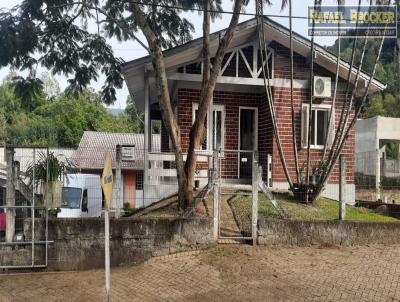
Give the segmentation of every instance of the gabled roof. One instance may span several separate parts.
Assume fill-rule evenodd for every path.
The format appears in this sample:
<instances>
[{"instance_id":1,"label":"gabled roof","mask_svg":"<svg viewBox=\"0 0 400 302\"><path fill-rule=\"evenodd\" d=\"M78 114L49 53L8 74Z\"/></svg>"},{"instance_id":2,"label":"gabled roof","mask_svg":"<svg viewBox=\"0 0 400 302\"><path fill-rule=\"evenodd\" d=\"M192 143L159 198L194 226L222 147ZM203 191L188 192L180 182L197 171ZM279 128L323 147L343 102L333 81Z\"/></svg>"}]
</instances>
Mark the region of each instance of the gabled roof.
<instances>
[{"instance_id":1,"label":"gabled roof","mask_svg":"<svg viewBox=\"0 0 400 302\"><path fill-rule=\"evenodd\" d=\"M202 37L201 37L184 44L164 51L164 59L167 70L189 62L201 59ZM143 73L147 70L152 70L150 55L130 61L124 64L122 69L130 91L133 94L140 92L144 84L144 78ZM285 27L269 18L264 17L264 21L266 34L266 38L271 41L275 41L289 48L289 30ZM245 43L252 39L255 39L257 24L254 18L238 24L232 41L230 47L232 48ZM315 44L315 52L316 54L315 63L334 73L336 69L337 56L320 45ZM297 33L293 33L293 48L295 52L305 57L308 57L311 49L311 41ZM210 43L211 55L215 54L218 44L218 37L226 31L222 30L210 35ZM339 76L347 80L347 74L351 64L341 59L340 63ZM386 85L377 79L373 79L371 84L370 91L377 91L385 89ZM369 80L369 74L365 72L361 72L359 81L361 82L360 88ZM357 69L354 66L351 79L354 81Z\"/></svg>"},{"instance_id":2,"label":"gabled roof","mask_svg":"<svg viewBox=\"0 0 400 302\"><path fill-rule=\"evenodd\" d=\"M113 169L116 167L115 154L117 145L134 145L135 159L134 161L122 161L122 169L127 170L144 170L144 134L122 133L99 132L89 131L85 131L81 139L79 146L75 153L75 157L76 163L80 169L89 169L98 170L104 168L105 153L108 149L111 152ZM160 135L153 135L153 145L156 151L160 149Z\"/></svg>"}]
</instances>

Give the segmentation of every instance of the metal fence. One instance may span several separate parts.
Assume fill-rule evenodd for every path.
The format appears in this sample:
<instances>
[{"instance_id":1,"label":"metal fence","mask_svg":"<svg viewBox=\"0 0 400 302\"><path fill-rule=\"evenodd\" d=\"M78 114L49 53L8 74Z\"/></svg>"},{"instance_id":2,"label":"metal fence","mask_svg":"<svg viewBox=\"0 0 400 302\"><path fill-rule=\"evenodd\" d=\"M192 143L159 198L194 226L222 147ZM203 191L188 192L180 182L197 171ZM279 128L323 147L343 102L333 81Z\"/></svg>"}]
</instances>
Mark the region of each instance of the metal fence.
<instances>
[{"instance_id":1,"label":"metal fence","mask_svg":"<svg viewBox=\"0 0 400 302\"><path fill-rule=\"evenodd\" d=\"M175 198L178 191L178 186L175 153L169 152L148 152L146 160L148 169L144 172L145 176L144 181L144 197L142 206L147 206L153 203L172 196ZM200 200L208 193L212 167L212 152L205 150L195 150L196 160L196 164L193 187L195 188L196 203L194 204L194 208L188 210L191 214ZM186 161L187 155L186 152L183 156L183 161Z\"/></svg>"},{"instance_id":2,"label":"metal fence","mask_svg":"<svg viewBox=\"0 0 400 302\"><path fill-rule=\"evenodd\" d=\"M375 151L371 152L366 152L356 153L355 182L356 196L356 200L361 201L381 201L385 203L400 204L400 156L394 159L390 159L385 156L384 152L380 151Z\"/></svg>"},{"instance_id":3,"label":"metal fence","mask_svg":"<svg viewBox=\"0 0 400 302\"><path fill-rule=\"evenodd\" d=\"M48 177L48 170L45 166L43 171L39 171L38 167L41 157L49 153L47 148L30 148L22 147L16 148L10 146L2 149L0 160L0 261L0 269L47 267L48 228L48 212L44 206L42 197L45 189Z\"/></svg>"},{"instance_id":4,"label":"metal fence","mask_svg":"<svg viewBox=\"0 0 400 302\"><path fill-rule=\"evenodd\" d=\"M221 240L252 240L255 236L255 228L257 224L258 190L258 184L255 178L256 174L258 178L258 164L255 152L246 150L220 150L214 152L214 188L213 192L214 200L213 209L214 223L217 227L214 236Z\"/></svg>"}]
</instances>

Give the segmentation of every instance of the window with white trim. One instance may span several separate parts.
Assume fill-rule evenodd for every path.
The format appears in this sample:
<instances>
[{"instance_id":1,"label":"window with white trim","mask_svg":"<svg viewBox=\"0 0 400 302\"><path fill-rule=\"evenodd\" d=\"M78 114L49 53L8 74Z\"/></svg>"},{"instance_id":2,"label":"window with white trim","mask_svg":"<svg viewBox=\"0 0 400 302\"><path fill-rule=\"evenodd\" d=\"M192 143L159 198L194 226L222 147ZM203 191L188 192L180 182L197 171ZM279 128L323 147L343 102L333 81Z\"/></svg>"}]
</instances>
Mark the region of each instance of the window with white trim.
<instances>
[{"instance_id":1,"label":"window with white trim","mask_svg":"<svg viewBox=\"0 0 400 302\"><path fill-rule=\"evenodd\" d=\"M311 111L311 118L310 147L316 149L323 149L326 142L328 139L327 145L329 148L332 144L334 136L335 120L335 113L331 115L332 120L330 126L328 130L330 113L332 107L329 105L320 105L313 105ZM303 148L307 148L308 141L309 117L309 104L302 104L301 124L301 143Z\"/></svg>"},{"instance_id":2,"label":"window with white trim","mask_svg":"<svg viewBox=\"0 0 400 302\"><path fill-rule=\"evenodd\" d=\"M201 150L220 150L224 149L225 120L225 109L223 105L212 105L209 109L205 122L205 134L201 146ZM198 110L198 103L193 103L192 123L194 123ZM207 118L212 115L211 119Z\"/></svg>"}]
</instances>

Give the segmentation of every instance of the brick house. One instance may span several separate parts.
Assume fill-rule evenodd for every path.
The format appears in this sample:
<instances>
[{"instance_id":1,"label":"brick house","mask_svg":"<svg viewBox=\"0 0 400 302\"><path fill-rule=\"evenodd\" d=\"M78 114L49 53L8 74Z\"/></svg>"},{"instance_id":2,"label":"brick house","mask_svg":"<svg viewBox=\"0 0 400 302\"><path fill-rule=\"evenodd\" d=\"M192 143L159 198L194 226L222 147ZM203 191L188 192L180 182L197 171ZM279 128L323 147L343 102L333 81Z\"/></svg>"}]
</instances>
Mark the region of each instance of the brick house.
<instances>
[{"instance_id":1,"label":"brick house","mask_svg":"<svg viewBox=\"0 0 400 302\"><path fill-rule=\"evenodd\" d=\"M273 135L273 130L262 75L262 64L258 47L256 19L251 19L238 25L229 50L224 57L221 75L217 83L207 120L207 135L201 147L203 152L210 152L214 149L231 150L257 150L259 154L259 161L263 168L265 182L274 189L287 189L288 185L281 164ZM169 140L164 128L161 132L161 154L153 153L151 140L153 125L162 124L154 81L154 76L150 57L146 56L124 64L123 70L129 91L135 98L137 107L145 112L145 161L164 161L161 165L145 165L144 188L145 199L153 200L176 191L176 187L174 170L165 161L173 161ZM194 119L200 93L202 67L201 62L202 39L199 38L177 47L164 51L171 97L181 131L183 149L187 148L189 131ZM291 177L295 181L295 169L292 144L290 93L290 67L289 30L281 25L269 19L264 19L268 50L266 63L271 71L270 82L282 144ZM328 94L323 97L314 98L312 110L313 118L313 128L311 140L312 167L316 165L321 159L324 142L328 139L328 145L332 142L334 135L334 126L327 130L329 111L334 109L333 121L338 122L345 95L346 80L350 65L344 61L340 61L338 90L335 109L331 106L334 86L337 57L321 46L315 45L314 76L323 77ZM294 59L294 93L297 137L300 166L305 176L306 149L310 92L310 41L295 33L293 37ZM222 170L222 178L244 182L251 176L245 154L239 152L228 169ZM355 197L354 178L354 132L353 130L343 151L347 162L347 202L353 202ZM324 191L325 196L338 199L338 167L333 172ZM362 94L369 78L368 74L361 72L359 80L357 95ZM211 35L211 51L215 53L221 31ZM385 89L385 85L373 78L370 88L371 92ZM151 181L157 176L162 177L162 193L160 183ZM355 79L356 71L353 67L351 77ZM200 157L197 161L207 161Z\"/></svg>"}]
</instances>

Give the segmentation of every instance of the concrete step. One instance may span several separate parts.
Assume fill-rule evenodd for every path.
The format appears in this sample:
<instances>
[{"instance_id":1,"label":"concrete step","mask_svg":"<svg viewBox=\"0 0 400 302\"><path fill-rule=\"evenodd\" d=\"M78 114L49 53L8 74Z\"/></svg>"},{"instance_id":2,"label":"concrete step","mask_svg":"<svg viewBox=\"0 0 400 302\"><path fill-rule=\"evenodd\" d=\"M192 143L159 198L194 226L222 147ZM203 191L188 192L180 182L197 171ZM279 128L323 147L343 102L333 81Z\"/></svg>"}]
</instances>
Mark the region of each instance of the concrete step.
<instances>
[{"instance_id":1,"label":"concrete step","mask_svg":"<svg viewBox=\"0 0 400 302\"><path fill-rule=\"evenodd\" d=\"M227 239L223 238L225 239L218 239L218 244L245 244L249 242L251 240L247 239L236 239L238 238L232 239Z\"/></svg>"}]
</instances>

